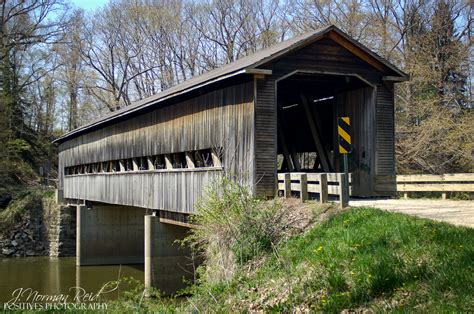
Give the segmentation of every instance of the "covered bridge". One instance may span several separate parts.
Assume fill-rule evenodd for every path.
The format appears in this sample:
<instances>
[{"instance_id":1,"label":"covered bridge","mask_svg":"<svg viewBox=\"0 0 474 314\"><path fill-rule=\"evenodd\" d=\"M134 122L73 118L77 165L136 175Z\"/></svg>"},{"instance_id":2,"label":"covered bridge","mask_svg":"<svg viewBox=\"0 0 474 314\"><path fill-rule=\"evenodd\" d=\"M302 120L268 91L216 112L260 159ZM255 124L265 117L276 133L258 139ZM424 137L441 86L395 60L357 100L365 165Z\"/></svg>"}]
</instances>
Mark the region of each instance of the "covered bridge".
<instances>
[{"instance_id":1,"label":"covered bridge","mask_svg":"<svg viewBox=\"0 0 474 314\"><path fill-rule=\"evenodd\" d=\"M141 221L146 211L152 211L164 222L170 220L183 221L181 217L194 212L194 206L208 183L213 179L226 173L249 185L256 195L270 197L277 193L278 172L340 172L340 156L337 147L337 116L351 117L353 149L349 170L352 174L352 196L365 197L395 194L394 117L394 83L407 80L407 75L334 26L328 26L281 43L189 80L149 98L144 99L70 132L59 138L59 185L65 199L72 201L88 201L88 208L106 206L115 217L126 210L140 209ZM94 225L89 211L78 210L78 224ZM98 263L82 242L82 256L78 263ZM148 232L145 227L127 237L138 239ZM106 260L120 262L125 254L114 252L117 258L101 257ZM98 215L95 220L106 221ZM82 241L88 236L82 232ZM145 235L145 254L147 249Z\"/></svg>"}]
</instances>

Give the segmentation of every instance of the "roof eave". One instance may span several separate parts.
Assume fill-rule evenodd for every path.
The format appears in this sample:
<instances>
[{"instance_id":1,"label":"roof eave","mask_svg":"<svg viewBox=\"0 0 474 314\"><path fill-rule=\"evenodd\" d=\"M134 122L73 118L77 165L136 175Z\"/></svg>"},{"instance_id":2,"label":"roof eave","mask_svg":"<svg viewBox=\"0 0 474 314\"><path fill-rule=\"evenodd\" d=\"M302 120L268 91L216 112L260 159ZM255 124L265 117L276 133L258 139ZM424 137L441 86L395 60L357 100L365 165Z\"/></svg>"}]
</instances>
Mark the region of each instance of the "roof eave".
<instances>
[{"instance_id":1,"label":"roof eave","mask_svg":"<svg viewBox=\"0 0 474 314\"><path fill-rule=\"evenodd\" d=\"M195 85L191 87L177 92L158 99L152 99L130 110L124 111L119 114L104 118L99 119L91 123L78 128L71 131L54 140L53 139L53 143L61 143L67 140L72 137L76 136L93 128L108 122L144 109L162 102L169 99L189 92L202 87L239 75L243 74L252 75L271 75L273 71L265 69L256 69L248 67L234 72L223 75L199 84Z\"/></svg>"}]
</instances>

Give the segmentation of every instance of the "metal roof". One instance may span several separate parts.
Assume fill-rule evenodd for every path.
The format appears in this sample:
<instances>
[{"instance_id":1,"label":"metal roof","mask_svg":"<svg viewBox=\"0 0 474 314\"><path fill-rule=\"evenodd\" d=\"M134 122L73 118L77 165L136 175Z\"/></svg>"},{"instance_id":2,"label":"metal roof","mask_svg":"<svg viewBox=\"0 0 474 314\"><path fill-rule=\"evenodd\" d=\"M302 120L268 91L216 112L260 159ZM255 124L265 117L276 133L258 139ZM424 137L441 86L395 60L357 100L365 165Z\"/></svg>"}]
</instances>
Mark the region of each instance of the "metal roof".
<instances>
[{"instance_id":1,"label":"metal roof","mask_svg":"<svg viewBox=\"0 0 474 314\"><path fill-rule=\"evenodd\" d=\"M408 75L400 70L398 68L346 34L334 25L330 25L279 43L271 47L257 52L183 82L157 94L135 102L130 105L110 113L102 117L69 132L56 139L54 142L63 142L70 138L77 136L108 122L144 109L174 97L191 91L209 84L219 81L241 74L253 74L258 72L258 67L320 39L326 34L332 31L337 33L397 74L403 80L408 79Z\"/></svg>"}]
</instances>

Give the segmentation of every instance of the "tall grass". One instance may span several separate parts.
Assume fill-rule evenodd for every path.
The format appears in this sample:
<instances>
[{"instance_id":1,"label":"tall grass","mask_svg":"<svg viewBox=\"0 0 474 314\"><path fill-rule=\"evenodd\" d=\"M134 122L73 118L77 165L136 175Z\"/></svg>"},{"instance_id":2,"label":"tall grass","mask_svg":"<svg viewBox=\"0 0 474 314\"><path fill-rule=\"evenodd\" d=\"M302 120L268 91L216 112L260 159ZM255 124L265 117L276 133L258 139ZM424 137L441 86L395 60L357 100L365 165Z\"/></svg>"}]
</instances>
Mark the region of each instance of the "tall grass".
<instances>
[{"instance_id":1,"label":"tall grass","mask_svg":"<svg viewBox=\"0 0 474 314\"><path fill-rule=\"evenodd\" d=\"M193 229L191 234L186 240L192 247L197 249L204 255L205 265L201 274L203 280L209 283L226 282L232 279L237 268L241 267L250 261L269 252L278 244L287 228L289 221L281 202L275 201L268 202L253 197L248 187L240 185L227 178L222 178L211 185L207 188L204 196L197 206L198 215L193 217L193 223L199 226Z\"/></svg>"}]
</instances>

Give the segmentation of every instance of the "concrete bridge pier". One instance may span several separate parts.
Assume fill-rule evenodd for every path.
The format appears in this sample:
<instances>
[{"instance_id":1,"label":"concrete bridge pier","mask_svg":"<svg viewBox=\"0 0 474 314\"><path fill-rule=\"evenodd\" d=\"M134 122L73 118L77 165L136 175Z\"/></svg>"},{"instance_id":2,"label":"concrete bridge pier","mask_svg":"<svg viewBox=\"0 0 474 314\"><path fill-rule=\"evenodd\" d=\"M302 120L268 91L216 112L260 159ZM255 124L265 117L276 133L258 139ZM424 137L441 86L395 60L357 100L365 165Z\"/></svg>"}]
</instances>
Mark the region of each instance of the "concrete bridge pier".
<instances>
[{"instance_id":1,"label":"concrete bridge pier","mask_svg":"<svg viewBox=\"0 0 474 314\"><path fill-rule=\"evenodd\" d=\"M133 207L96 203L92 203L92 205L86 206L82 205L78 206L76 211L77 219L76 226L77 230L76 237L76 265L80 266L87 265L139 264L144 263L144 241L143 236L144 232L143 217L145 214L145 209Z\"/></svg>"},{"instance_id":2,"label":"concrete bridge pier","mask_svg":"<svg viewBox=\"0 0 474 314\"><path fill-rule=\"evenodd\" d=\"M158 216L150 215L145 215L145 235L144 239L145 249L145 287L152 287L158 289L165 294L171 294L185 287L187 281L192 280L194 276L194 272L193 261L189 249L181 246L175 240L181 240L186 236L186 232L190 229L186 227L163 223Z\"/></svg>"}]
</instances>

